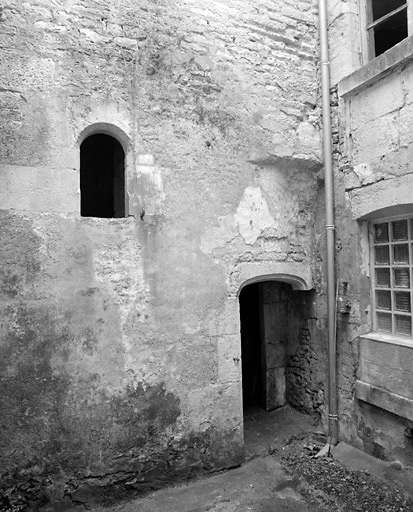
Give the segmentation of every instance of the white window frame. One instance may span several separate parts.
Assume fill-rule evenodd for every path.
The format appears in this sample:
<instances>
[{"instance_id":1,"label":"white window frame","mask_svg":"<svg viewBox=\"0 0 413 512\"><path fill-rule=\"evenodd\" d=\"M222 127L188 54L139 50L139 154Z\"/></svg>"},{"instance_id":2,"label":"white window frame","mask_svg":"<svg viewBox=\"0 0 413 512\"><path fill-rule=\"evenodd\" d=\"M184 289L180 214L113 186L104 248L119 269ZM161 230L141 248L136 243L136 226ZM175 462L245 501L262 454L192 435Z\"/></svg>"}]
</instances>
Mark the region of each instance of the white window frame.
<instances>
[{"instance_id":1,"label":"white window frame","mask_svg":"<svg viewBox=\"0 0 413 512\"><path fill-rule=\"evenodd\" d=\"M369 222L370 272L372 287L371 285L372 303L372 314L373 332L382 335L400 337L406 340L413 340L413 239L413 215L407 215L403 215L374 219ZM392 222L401 220L408 220L408 237L407 241L398 241L392 239ZM394 263L393 247L399 245L408 243L409 262L406 264ZM396 287L394 277L394 269L408 268L410 275L409 287ZM395 294L398 292L406 292L410 293L410 312L395 309ZM375 225L388 223L389 229L389 241L384 243L375 242ZM379 310L375 293L380 291L390 291L391 297L391 306L389 310L385 309ZM389 264L376 264L375 257L375 247L388 245L390 258ZM411 321L411 327L409 335L402 333L396 331L396 324L395 319L397 315L410 317ZM382 312L391 314L392 322L392 328L391 332L379 329L377 318L377 312ZM378 286L376 278L376 269L381 269L390 268L390 287Z\"/></svg>"},{"instance_id":2,"label":"white window frame","mask_svg":"<svg viewBox=\"0 0 413 512\"><path fill-rule=\"evenodd\" d=\"M362 57L363 65L375 58L373 27L376 26L381 21L390 17L404 8L401 7L392 11L382 18L381 18L373 23L372 8L372 0L363 0L359 3L360 9L361 35L362 49ZM408 32L408 36L413 35L413 0L406 0L407 18Z\"/></svg>"}]
</instances>

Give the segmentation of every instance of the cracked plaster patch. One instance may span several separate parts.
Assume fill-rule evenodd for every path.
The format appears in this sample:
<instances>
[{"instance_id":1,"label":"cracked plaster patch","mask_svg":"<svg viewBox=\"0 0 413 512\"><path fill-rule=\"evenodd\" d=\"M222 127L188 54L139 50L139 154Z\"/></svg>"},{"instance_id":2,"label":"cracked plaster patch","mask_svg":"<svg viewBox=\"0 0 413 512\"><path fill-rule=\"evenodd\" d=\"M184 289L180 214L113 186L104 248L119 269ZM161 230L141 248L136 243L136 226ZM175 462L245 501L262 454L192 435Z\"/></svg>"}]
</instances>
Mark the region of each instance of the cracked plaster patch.
<instances>
[{"instance_id":1,"label":"cracked plaster patch","mask_svg":"<svg viewBox=\"0 0 413 512\"><path fill-rule=\"evenodd\" d=\"M371 166L367 163L361 163L359 164L354 166L353 170L359 179L362 185L369 184L374 182L376 178L373 172L372 171Z\"/></svg>"},{"instance_id":2,"label":"cracked plaster patch","mask_svg":"<svg viewBox=\"0 0 413 512\"><path fill-rule=\"evenodd\" d=\"M247 244L252 246L265 229L275 226L275 221L270 212L265 198L260 187L247 187L240 202L234 217L237 223L239 232Z\"/></svg>"},{"instance_id":3,"label":"cracked plaster patch","mask_svg":"<svg viewBox=\"0 0 413 512\"><path fill-rule=\"evenodd\" d=\"M114 241L112 245L106 245L100 251L96 251L94 257L94 264L97 280L105 285L110 293L113 301L119 305L120 317L120 322L122 330L122 339L125 349L125 371L133 369L136 365L136 352L135 347L125 329L130 313L138 314L140 322L144 322L147 309L147 299L149 292L149 286L145 279L142 264L141 249L133 238L126 237L119 241ZM144 355L149 358L149 353L145 353L144 349L139 347L139 356L142 362L141 373L145 374L147 370L144 366Z\"/></svg>"},{"instance_id":4,"label":"cracked plaster patch","mask_svg":"<svg viewBox=\"0 0 413 512\"><path fill-rule=\"evenodd\" d=\"M218 226L216 226L210 229L203 235L201 243L201 250L206 253L211 253L215 248L223 247L238 235L236 223L232 215L225 215L227 216L220 217Z\"/></svg>"},{"instance_id":5,"label":"cracked plaster patch","mask_svg":"<svg viewBox=\"0 0 413 512\"><path fill-rule=\"evenodd\" d=\"M163 207L165 200L165 196L162 172L166 170L155 166L152 155L140 155L138 158L137 171L145 180L142 186L145 191L144 198L141 203L145 205L146 214L163 214Z\"/></svg>"}]
</instances>

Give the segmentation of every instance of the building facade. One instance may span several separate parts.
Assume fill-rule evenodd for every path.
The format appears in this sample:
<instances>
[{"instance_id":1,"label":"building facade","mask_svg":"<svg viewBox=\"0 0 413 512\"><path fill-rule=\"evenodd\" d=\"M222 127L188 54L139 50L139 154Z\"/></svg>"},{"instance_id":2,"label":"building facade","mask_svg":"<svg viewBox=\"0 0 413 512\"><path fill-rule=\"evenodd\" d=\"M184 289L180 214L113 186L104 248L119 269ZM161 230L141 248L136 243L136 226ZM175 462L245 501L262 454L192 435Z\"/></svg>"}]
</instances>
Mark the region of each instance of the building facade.
<instances>
[{"instance_id":1,"label":"building facade","mask_svg":"<svg viewBox=\"0 0 413 512\"><path fill-rule=\"evenodd\" d=\"M326 423L327 368L324 186L321 137L317 1L213 0L206 5L196 0L26 1L3 1L0 20L2 52L0 92L1 328L0 468L2 505L53 511L140 493L201 472L231 467L243 461L243 403L270 410L288 403ZM329 6L335 163L337 314L338 356L339 438L381 457L412 461L412 352L411 311L413 238L409 124L411 103L411 39L405 35L391 47L370 41L376 21L360 3L336 1Z\"/></svg>"},{"instance_id":2,"label":"building facade","mask_svg":"<svg viewBox=\"0 0 413 512\"><path fill-rule=\"evenodd\" d=\"M1 474L3 502L23 507L56 510L155 488L199 472L234 466L243 460L243 430L240 292L245 289L245 302L258 301L252 324L246 319L246 354L255 340L266 356L254 371L245 368L244 381L261 385L257 400L269 409L290 401L313 413L323 414L322 325L318 326L314 291L318 264L314 257L322 238L315 229L321 168L317 68L317 11L313 1L288 2L223 0L204 3L189 0L131 1L60 0L51 2L10 0L2 4L1 141L1 372ZM247 389L246 400L256 400Z\"/></svg>"},{"instance_id":3,"label":"building facade","mask_svg":"<svg viewBox=\"0 0 413 512\"><path fill-rule=\"evenodd\" d=\"M344 311L338 314L338 361L339 409L341 438L380 458L395 459L411 467L413 462L413 381L412 286L413 183L411 169L413 142L410 126L412 119L412 75L413 69L412 6L410 2L382 2L368 0L359 2L333 2L330 11L330 48L332 85L334 93L335 141L336 223L337 227L336 254L338 285Z\"/></svg>"}]
</instances>

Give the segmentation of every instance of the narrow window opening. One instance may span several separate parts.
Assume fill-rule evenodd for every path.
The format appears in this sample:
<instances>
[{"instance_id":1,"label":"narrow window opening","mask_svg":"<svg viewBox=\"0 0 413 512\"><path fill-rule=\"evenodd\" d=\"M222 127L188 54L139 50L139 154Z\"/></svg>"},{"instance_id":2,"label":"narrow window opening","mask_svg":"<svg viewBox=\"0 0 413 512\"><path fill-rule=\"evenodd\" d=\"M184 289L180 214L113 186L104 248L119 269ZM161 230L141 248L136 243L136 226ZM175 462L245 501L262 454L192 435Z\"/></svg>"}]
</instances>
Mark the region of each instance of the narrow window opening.
<instances>
[{"instance_id":1,"label":"narrow window opening","mask_svg":"<svg viewBox=\"0 0 413 512\"><path fill-rule=\"evenodd\" d=\"M407 7L406 0L372 0L371 7L371 12L369 17L370 21L367 28L369 34L370 44L374 53L373 57L379 56L386 51L400 42L408 36Z\"/></svg>"},{"instance_id":2,"label":"narrow window opening","mask_svg":"<svg viewBox=\"0 0 413 512\"><path fill-rule=\"evenodd\" d=\"M113 218L125 217L125 173L124 164L125 156L121 144L111 136L104 134L95 134L86 138L80 146L80 180L81 202L81 216L88 217Z\"/></svg>"}]
</instances>

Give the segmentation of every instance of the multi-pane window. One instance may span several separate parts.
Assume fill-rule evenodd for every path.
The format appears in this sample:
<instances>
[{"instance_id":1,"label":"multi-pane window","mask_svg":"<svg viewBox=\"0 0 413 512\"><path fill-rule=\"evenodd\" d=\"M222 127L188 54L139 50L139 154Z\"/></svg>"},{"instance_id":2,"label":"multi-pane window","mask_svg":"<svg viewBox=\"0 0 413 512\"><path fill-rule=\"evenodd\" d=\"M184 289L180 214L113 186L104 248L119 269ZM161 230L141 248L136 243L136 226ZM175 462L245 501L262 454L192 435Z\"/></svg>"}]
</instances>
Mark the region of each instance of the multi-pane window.
<instances>
[{"instance_id":1,"label":"multi-pane window","mask_svg":"<svg viewBox=\"0 0 413 512\"><path fill-rule=\"evenodd\" d=\"M411 0L367 0L367 5L366 22L368 51L370 59L378 56L404 39L408 36L408 5Z\"/></svg>"},{"instance_id":2,"label":"multi-pane window","mask_svg":"<svg viewBox=\"0 0 413 512\"><path fill-rule=\"evenodd\" d=\"M374 308L373 325L375 331L401 336L412 337L412 318L413 286L412 281L413 259L413 217L386 221L377 221L371 224L372 255L373 303Z\"/></svg>"}]
</instances>

